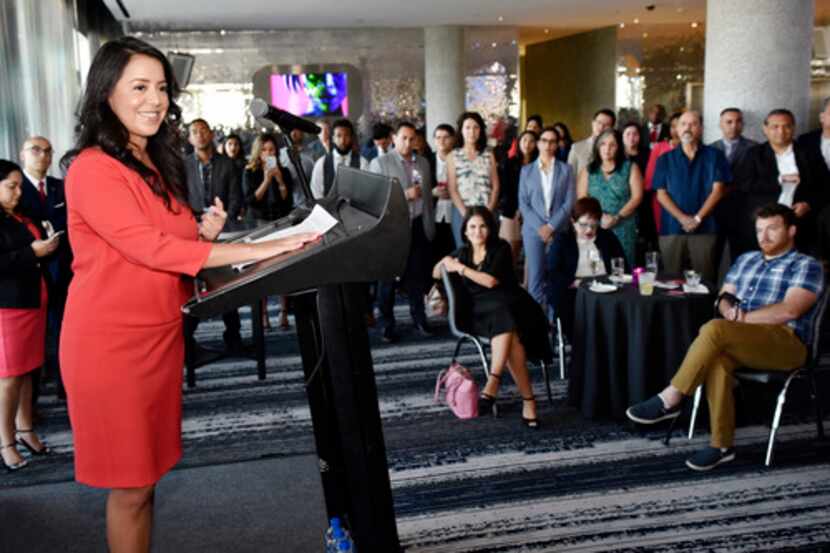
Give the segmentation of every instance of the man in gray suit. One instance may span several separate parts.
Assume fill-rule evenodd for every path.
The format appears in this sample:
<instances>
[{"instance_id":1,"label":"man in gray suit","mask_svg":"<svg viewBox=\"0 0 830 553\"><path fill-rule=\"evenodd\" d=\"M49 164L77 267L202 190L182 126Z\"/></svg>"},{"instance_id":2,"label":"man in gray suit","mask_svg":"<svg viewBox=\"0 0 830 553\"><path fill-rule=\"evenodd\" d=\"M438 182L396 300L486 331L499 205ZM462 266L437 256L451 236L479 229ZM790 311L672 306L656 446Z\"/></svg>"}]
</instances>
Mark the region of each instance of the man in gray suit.
<instances>
[{"instance_id":1,"label":"man in gray suit","mask_svg":"<svg viewBox=\"0 0 830 553\"><path fill-rule=\"evenodd\" d=\"M741 109L734 107L728 107L721 111L719 124L723 137L711 144L711 146L724 152L727 159L733 172L740 161L752 145L754 145L758 143L742 136L743 124L743 119Z\"/></svg>"},{"instance_id":2,"label":"man in gray suit","mask_svg":"<svg viewBox=\"0 0 830 553\"><path fill-rule=\"evenodd\" d=\"M577 178L581 169L587 167L591 159L593 144L595 139L604 131L615 126L616 122L616 116L613 110L607 108L598 110L594 115L591 126L592 130L591 136L573 144L569 153L567 162L573 170L574 177Z\"/></svg>"},{"instance_id":3,"label":"man in gray suit","mask_svg":"<svg viewBox=\"0 0 830 553\"><path fill-rule=\"evenodd\" d=\"M435 220L433 210L431 172L428 160L417 154L413 148L416 132L415 126L408 122L400 122L394 136L395 149L374 159L368 168L372 172L398 179L408 202L411 230L411 239L407 265L400 282L408 292L410 308L416 331L425 337L431 335L426 319L424 299L431 272L431 242L435 235ZM379 306L382 317L384 341L393 342L397 340L394 315L395 281L379 282Z\"/></svg>"},{"instance_id":4,"label":"man in gray suit","mask_svg":"<svg viewBox=\"0 0 830 553\"><path fill-rule=\"evenodd\" d=\"M221 200L228 215L228 221L236 220L241 208L241 185L232 160L216 152L213 142L213 132L205 119L194 119L189 126L189 142L194 148L194 154L184 157L188 190L188 201L197 218L212 206L217 197ZM241 326L238 311L234 309L224 314L225 331L223 337L228 351L239 352L243 349L240 331ZM198 319L185 315L184 330L186 345L186 354L189 360L193 360L198 353L193 335L199 323Z\"/></svg>"}]
</instances>

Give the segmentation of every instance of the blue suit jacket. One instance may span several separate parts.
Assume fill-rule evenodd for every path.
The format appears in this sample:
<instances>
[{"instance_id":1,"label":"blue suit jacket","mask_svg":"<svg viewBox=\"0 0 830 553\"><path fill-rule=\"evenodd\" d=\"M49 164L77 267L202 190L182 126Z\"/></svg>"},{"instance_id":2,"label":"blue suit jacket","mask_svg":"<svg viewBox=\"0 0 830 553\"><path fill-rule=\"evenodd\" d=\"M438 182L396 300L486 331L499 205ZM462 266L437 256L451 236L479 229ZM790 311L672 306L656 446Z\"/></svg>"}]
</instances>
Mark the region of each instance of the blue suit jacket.
<instances>
[{"instance_id":1,"label":"blue suit jacket","mask_svg":"<svg viewBox=\"0 0 830 553\"><path fill-rule=\"evenodd\" d=\"M568 224L571 210L575 201L575 179L572 168L567 164L555 159L554 164L553 195L549 214L545 205L542 187L542 176L537 161L524 166L521 171L519 185L519 207L524 220L522 228L522 235L531 237L536 236L538 229L544 224L548 224L555 230L560 230Z\"/></svg>"}]
</instances>

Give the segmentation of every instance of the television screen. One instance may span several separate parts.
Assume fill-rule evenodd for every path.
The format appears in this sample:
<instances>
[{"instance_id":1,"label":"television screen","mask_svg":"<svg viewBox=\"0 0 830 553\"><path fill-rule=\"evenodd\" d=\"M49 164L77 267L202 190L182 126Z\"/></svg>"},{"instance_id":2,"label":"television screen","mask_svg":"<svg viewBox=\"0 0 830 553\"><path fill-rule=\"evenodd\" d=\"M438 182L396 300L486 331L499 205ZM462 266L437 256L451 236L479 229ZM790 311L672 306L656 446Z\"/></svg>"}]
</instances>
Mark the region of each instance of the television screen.
<instances>
[{"instance_id":1,"label":"television screen","mask_svg":"<svg viewBox=\"0 0 830 553\"><path fill-rule=\"evenodd\" d=\"M271 97L272 105L298 116L309 116L313 117L332 116L349 117L348 102L347 72L325 72L324 73L272 74L270 79Z\"/></svg>"}]
</instances>

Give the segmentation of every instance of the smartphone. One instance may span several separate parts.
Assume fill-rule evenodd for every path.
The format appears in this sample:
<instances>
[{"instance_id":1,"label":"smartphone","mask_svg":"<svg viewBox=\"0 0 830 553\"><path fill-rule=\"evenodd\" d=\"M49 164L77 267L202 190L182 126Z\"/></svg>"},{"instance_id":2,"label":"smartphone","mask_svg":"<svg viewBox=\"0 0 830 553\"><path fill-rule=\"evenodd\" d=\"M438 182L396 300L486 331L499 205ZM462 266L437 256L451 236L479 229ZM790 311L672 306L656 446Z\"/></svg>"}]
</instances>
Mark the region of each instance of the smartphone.
<instances>
[{"instance_id":1,"label":"smartphone","mask_svg":"<svg viewBox=\"0 0 830 553\"><path fill-rule=\"evenodd\" d=\"M65 234L65 230L61 230L56 232L50 237L49 238L50 240Z\"/></svg>"},{"instance_id":2,"label":"smartphone","mask_svg":"<svg viewBox=\"0 0 830 553\"><path fill-rule=\"evenodd\" d=\"M277 160L276 156L267 156L265 159L265 170L266 172L271 170L272 169L277 166Z\"/></svg>"}]
</instances>

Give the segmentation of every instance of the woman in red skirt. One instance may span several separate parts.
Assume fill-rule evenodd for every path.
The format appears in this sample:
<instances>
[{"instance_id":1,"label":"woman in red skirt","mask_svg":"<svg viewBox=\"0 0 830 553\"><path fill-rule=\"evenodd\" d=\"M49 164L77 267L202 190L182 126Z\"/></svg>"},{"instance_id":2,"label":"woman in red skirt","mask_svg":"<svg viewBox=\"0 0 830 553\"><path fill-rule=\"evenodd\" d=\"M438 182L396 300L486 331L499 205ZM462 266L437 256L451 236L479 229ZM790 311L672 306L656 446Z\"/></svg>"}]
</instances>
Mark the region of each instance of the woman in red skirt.
<instances>
[{"instance_id":1,"label":"woman in red skirt","mask_svg":"<svg viewBox=\"0 0 830 553\"><path fill-rule=\"evenodd\" d=\"M43 366L47 312L46 264L40 261L56 250L60 239L57 235L48 240L43 240L43 228L15 212L22 193L22 172L14 162L0 159L0 455L7 470L12 471L25 467L28 463L21 456L16 446L21 445L34 455L44 455L50 451L33 431L32 414L32 385L31 372Z\"/></svg>"},{"instance_id":2,"label":"woman in red skirt","mask_svg":"<svg viewBox=\"0 0 830 553\"><path fill-rule=\"evenodd\" d=\"M182 276L195 276L200 269L261 259L303 247L318 236L309 234L257 244L213 244L227 217L218 198L198 224L188 206L184 166L180 146L180 108L173 102L179 90L170 64L161 52L136 38L126 37L106 43L97 53L90 68L80 112L80 134L66 180L68 230L74 254L73 279L69 289L60 348L60 358L74 440L76 481L110 490L107 505L107 536L111 553L149 552L155 483L181 458L181 391L184 356L181 305L193 294L193 283Z\"/></svg>"}]
</instances>

